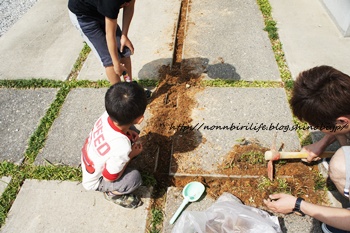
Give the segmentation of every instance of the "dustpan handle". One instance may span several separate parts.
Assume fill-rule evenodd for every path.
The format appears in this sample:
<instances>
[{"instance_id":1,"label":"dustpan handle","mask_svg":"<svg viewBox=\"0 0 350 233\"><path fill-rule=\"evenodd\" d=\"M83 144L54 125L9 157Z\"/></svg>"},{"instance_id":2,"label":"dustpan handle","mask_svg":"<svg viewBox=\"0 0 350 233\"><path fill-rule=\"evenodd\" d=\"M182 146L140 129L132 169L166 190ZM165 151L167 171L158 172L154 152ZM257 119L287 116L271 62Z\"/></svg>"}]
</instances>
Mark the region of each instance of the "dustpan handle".
<instances>
[{"instance_id":1,"label":"dustpan handle","mask_svg":"<svg viewBox=\"0 0 350 233\"><path fill-rule=\"evenodd\" d=\"M173 224L181 213L183 209L188 203L189 201L188 202L187 198L185 198L180 206L175 213L171 219L169 223L172 224Z\"/></svg>"}]
</instances>

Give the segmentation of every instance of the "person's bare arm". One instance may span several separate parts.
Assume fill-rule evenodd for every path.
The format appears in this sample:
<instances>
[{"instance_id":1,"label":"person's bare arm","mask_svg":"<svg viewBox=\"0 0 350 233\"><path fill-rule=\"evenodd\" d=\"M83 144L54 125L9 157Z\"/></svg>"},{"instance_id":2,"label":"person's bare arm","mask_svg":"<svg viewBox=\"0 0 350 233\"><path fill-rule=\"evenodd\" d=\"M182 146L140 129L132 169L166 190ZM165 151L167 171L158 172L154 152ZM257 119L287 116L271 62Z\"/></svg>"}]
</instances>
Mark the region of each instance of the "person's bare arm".
<instances>
[{"instance_id":1,"label":"person's bare arm","mask_svg":"<svg viewBox=\"0 0 350 233\"><path fill-rule=\"evenodd\" d=\"M327 147L329 145L335 141L336 139L336 137L334 135L326 134L325 135L321 140L314 143L306 146L302 148L302 151L304 151L308 152L309 155L307 159L302 161L308 162L315 161L316 161L320 159L319 155L323 153Z\"/></svg>"},{"instance_id":2,"label":"person's bare arm","mask_svg":"<svg viewBox=\"0 0 350 233\"><path fill-rule=\"evenodd\" d=\"M132 43L128 37L128 34L130 26L134 13L135 0L131 0L129 4L123 8L123 14L122 31L121 42L121 46L120 50L123 51L124 46L126 46L131 50L131 54L135 53L134 52L134 48Z\"/></svg>"},{"instance_id":3,"label":"person's bare arm","mask_svg":"<svg viewBox=\"0 0 350 233\"><path fill-rule=\"evenodd\" d=\"M350 210L341 208L329 207L325 206L317 205L304 201L302 201L300 207L301 211L306 214L326 224L342 230L350 230ZM291 195L287 194L280 193L276 194L270 195L268 200L264 200L265 205L271 210L275 212L284 214L291 213L295 207L295 203L297 198Z\"/></svg>"},{"instance_id":4,"label":"person's bare arm","mask_svg":"<svg viewBox=\"0 0 350 233\"><path fill-rule=\"evenodd\" d=\"M132 150L129 155L130 160L125 164L122 170L118 173L118 177L114 180L110 180L104 177L105 180L110 182L114 182L114 181L119 179L123 174L128 165L132 158L136 157L138 155L142 152L143 148L141 143L134 143L132 146Z\"/></svg>"},{"instance_id":5,"label":"person's bare arm","mask_svg":"<svg viewBox=\"0 0 350 233\"><path fill-rule=\"evenodd\" d=\"M346 230L350 231L350 210L341 208L330 207L317 205L303 201L302 200L301 206L301 210L306 214L326 224L334 227L339 229Z\"/></svg>"}]
</instances>

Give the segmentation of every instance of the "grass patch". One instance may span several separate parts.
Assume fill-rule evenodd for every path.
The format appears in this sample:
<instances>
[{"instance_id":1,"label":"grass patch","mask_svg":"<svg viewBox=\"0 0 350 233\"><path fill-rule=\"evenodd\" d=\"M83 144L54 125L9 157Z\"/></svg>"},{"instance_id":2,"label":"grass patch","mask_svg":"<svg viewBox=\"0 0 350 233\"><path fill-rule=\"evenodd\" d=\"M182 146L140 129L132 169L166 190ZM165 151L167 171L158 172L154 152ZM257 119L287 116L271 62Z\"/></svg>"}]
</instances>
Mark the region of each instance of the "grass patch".
<instances>
[{"instance_id":1,"label":"grass patch","mask_svg":"<svg viewBox=\"0 0 350 233\"><path fill-rule=\"evenodd\" d=\"M263 29L268 32L269 37L271 40L275 40L279 39L279 37L277 31L276 22L272 20L267 20L266 23L266 27Z\"/></svg>"},{"instance_id":2,"label":"grass patch","mask_svg":"<svg viewBox=\"0 0 350 233\"><path fill-rule=\"evenodd\" d=\"M30 166L26 166L23 170L26 174L26 178L32 179L43 180L58 180L63 181L65 180L82 182L82 175L81 168L74 168L69 166L61 165L54 165L40 166L28 165Z\"/></svg>"},{"instance_id":3,"label":"grass patch","mask_svg":"<svg viewBox=\"0 0 350 233\"><path fill-rule=\"evenodd\" d=\"M151 225L149 230L148 228L148 233L157 233L161 232L161 225L163 221L163 213L161 209L156 208L152 208L151 211L151 219L150 223Z\"/></svg>"},{"instance_id":4,"label":"grass patch","mask_svg":"<svg viewBox=\"0 0 350 233\"><path fill-rule=\"evenodd\" d=\"M48 79L31 79L29 80L20 79L16 80L0 80L0 87L5 88L27 89L34 88L58 88L62 86L63 82L63 81L52 80Z\"/></svg>"},{"instance_id":5,"label":"grass patch","mask_svg":"<svg viewBox=\"0 0 350 233\"><path fill-rule=\"evenodd\" d=\"M19 169L19 166L16 165L12 163L5 161L0 163L0 177L5 176L15 176Z\"/></svg>"}]
</instances>

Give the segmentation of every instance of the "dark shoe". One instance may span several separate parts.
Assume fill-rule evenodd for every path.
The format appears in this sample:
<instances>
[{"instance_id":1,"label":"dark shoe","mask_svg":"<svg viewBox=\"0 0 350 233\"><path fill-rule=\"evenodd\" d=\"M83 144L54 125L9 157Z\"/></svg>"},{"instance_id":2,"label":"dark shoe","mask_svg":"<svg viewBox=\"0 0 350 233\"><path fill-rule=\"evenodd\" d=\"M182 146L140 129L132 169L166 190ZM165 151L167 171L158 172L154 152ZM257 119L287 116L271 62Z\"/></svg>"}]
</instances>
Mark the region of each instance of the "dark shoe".
<instances>
[{"instance_id":1,"label":"dark shoe","mask_svg":"<svg viewBox=\"0 0 350 233\"><path fill-rule=\"evenodd\" d=\"M126 208L137 208L137 207L142 205L143 204L141 200L135 195L133 194L115 195L110 195L106 193L108 192L104 192L104 196L106 200L111 201L116 204Z\"/></svg>"},{"instance_id":2,"label":"dark shoe","mask_svg":"<svg viewBox=\"0 0 350 233\"><path fill-rule=\"evenodd\" d=\"M350 233L349 231L346 231L335 228L324 223L322 223L321 227L323 232L326 233Z\"/></svg>"}]
</instances>

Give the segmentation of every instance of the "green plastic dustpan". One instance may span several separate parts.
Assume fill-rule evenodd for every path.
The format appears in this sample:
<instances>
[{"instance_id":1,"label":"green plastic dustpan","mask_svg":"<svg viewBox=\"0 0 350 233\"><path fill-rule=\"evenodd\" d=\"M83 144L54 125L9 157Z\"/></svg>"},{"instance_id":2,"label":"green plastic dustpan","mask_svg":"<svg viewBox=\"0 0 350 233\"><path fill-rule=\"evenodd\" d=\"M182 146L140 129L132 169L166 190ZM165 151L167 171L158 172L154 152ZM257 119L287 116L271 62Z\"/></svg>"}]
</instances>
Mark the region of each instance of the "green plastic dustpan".
<instances>
[{"instance_id":1,"label":"green plastic dustpan","mask_svg":"<svg viewBox=\"0 0 350 233\"><path fill-rule=\"evenodd\" d=\"M201 197L205 190L205 186L202 183L194 181L187 184L184 188L182 192L184 199L182 203L173 216L170 221L170 224L173 224L181 213L183 209L189 202L193 202L198 200Z\"/></svg>"}]
</instances>

